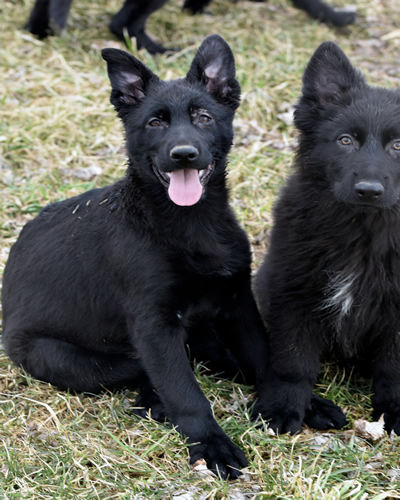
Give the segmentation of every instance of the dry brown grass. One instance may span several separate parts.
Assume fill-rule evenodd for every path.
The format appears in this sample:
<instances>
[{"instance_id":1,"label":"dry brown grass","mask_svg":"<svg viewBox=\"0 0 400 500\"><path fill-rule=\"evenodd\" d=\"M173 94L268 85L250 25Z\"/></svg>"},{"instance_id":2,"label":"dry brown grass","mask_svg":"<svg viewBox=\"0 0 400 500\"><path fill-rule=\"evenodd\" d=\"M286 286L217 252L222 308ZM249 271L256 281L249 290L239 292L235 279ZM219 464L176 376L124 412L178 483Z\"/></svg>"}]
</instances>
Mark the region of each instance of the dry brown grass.
<instances>
[{"instance_id":1,"label":"dry brown grass","mask_svg":"<svg viewBox=\"0 0 400 500\"><path fill-rule=\"evenodd\" d=\"M322 434L308 430L297 436L272 436L250 423L246 402L252 398L252 388L217 381L198 370L196 374L222 426L246 452L249 459L248 473L239 481L229 483L199 476L189 468L185 443L173 429L135 419L129 411L135 397L130 393L108 394L97 397L71 395L34 380L12 365L2 353L0 362L0 488L3 499L120 498L242 499L246 498L365 499L398 498L400 439L386 437L374 443L358 438L351 431ZM3 0L0 6L0 187L3 207L0 211L1 267L23 224L47 204L111 182L124 174L124 160L121 128L109 103L109 85L99 48L111 45L123 48L107 31L107 21L120 5L118 0L75 0L67 30L62 37L39 41L21 29L32 3L26 0ZM319 43L329 38L338 42L358 67L366 72L371 83L392 87L399 86L400 11L397 0L355 0L359 15L357 24L339 32L309 20L305 14L292 8L288 0L271 0L267 3L216 1L209 8L213 15L192 17L180 12L179 4L173 0L151 18L148 29L166 45L183 48L171 57L152 57L142 51L138 56L164 79L183 76L198 45L207 34L218 32L230 43L236 56L238 77L243 88L243 102L237 116L235 145L230 162L231 202L251 238L258 261L266 247L272 205L290 167L296 136L293 128L284 123L279 115L287 111L299 95L302 69ZM358 417L368 418L370 406L370 384L333 366L326 366L317 390L344 406L352 423Z\"/></svg>"}]
</instances>

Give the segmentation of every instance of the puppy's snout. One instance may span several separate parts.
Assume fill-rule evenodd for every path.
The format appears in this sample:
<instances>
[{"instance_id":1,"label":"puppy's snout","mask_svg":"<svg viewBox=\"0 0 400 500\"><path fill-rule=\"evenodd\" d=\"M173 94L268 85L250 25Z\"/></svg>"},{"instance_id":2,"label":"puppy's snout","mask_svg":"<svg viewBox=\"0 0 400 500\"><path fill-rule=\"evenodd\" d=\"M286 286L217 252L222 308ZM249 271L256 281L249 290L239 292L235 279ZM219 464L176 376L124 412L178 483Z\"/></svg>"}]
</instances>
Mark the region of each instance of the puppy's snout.
<instances>
[{"instance_id":1,"label":"puppy's snout","mask_svg":"<svg viewBox=\"0 0 400 500\"><path fill-rule=\"evenodd\" d=\"M369 182L365 181L362 181L355 184L354 188L357 195L360 200L367 202L373 202L379 199L383 195L384 191L384 187L380 182L374 181Z\"/></svg>"},{"instance_id":2,"label":"puppy's snout","mask_svg":"<svg viewBox=\"0 0 400 500\"><path fill-rule=\"evenodd\" d=\"M186 164L192 162L198 158L199 154L199 150L195 147L191 145L179 145L181 146L176 146L171 149L170 154L170 158L174 161L179 164Z\"/></svg>"}]
</instances>

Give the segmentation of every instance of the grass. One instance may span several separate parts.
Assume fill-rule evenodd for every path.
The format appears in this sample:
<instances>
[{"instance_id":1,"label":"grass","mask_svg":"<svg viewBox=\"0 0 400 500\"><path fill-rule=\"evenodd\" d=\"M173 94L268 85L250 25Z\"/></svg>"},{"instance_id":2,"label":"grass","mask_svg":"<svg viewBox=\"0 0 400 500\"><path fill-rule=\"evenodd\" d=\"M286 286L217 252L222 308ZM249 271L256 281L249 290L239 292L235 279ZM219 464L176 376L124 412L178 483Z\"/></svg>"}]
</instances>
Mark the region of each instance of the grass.
<instances>
[{"instance_id":1,"label":"grass","mask_svg":"<svg viewBox=\"0 0 400 500\"><path fill-rule=\"evenodd\" d=\"M250 463L242 479L230 483L196 473L189 465L185 441L170 427L137 419L131 412L135 394L124 392L93 397L64 393L33 379L12 364L0 350L0 460L0 493L4 499L140 499L144 498L207 499L369 499L400 498L400 438L389 435L372 443L356 435L352 427L356 418L371 418L371 383L333 365L325 365L316 392L333 399L346 410L350 423L343 431L324 433L307 430L296 436L272 436L264 429L256 428L248 417L254 389L212 378L200 366L195 372L221 426L245 451ZM111 45L123 48L107 30L107 21L120 5L120 0L75 1L64 36L40 42L21 29L33 2L24 0L4 0L0 5L0 186L2 202L0 210L0 269L4 267L8 252L23 225L47 204L111 182L123 175L125 164L121 128L108 100L110 87L99 49ZM317 45L327 39L336 40L372 83L394 88L400 85L400 72L398 64L400 13L397 0L355 0L359 15L356 25L340 31L318 24L290 5L290 0L271 0L267 3L215 1L208 8L213 14L193 17L180 12L180 5L173 0L152 16L147 29L166 45L182 48L171 57L152 57L142 50L138 55L150 68L166 79L185 75L196 48L207 34L218 32L232 45L237 63L237 74L244 93L236 121L236 137L229 167L232 205L251 239L257 265L266 248L271 221L271 207L289 171L296 139L295 131L280 118L296 100L301 88L301 73Z\"/></svg>"}]
</instances>

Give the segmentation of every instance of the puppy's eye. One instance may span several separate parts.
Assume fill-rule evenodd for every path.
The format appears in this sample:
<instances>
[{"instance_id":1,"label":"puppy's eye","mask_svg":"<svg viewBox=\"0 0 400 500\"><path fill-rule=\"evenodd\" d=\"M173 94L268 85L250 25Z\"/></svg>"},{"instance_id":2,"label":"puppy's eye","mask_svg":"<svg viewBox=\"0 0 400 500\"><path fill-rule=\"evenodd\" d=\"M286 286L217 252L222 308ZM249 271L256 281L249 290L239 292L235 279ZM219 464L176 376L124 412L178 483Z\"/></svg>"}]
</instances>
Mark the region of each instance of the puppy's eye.
<instances>
[{"instance_id":1,"label":"puppy's eye","mask_svg":"<svg viewBox=\"0 0 400 500\"><path fill-rule=\"evenodd\" d=\"M397 151L400 151L400 141L395 141L397 142L394 142L392 147Z\"/></svg>"},{"instance_id":2,"label":"puppy's eye","mask_svg":"<svg viewBox=\"0 0 400 500\"><path fill-rule=\"evenodd\" d=\"M198 119L200 123L207 123L211 121L212 119L209 115L203 114L201 114Z\"/></svg>"},{"instance_id":3,"label":"puppy's eye","mask_svg":"<svg viewBox=\"0 0 400 500\"><path fill-rule=\"evenodd\" d=\"M344 135L339 138L339 142L341 145L348 146L354 144L350 136Z\"/></svg>"},{"instance_id":4,"label":"puppy's eye","mask_svg":"<svg viewBox=\"0 0 400 500\"><path fill-rule=\"evenodd\" d=\"M161 120L157 118L151 118L153 119L149 120L148 125L151 127L157 127L161 126Z\"/></svg>"}]
</instances>

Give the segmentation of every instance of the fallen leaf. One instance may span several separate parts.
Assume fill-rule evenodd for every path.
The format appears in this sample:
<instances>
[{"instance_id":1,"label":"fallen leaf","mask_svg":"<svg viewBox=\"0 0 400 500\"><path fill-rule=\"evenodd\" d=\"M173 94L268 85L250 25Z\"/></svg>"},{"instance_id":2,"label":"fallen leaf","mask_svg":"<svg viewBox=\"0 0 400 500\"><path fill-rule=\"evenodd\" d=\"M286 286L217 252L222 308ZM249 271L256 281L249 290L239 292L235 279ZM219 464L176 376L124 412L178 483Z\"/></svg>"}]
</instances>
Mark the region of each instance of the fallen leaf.
<instances>
[{"instance_id":1,"label":"fallen leaf","mask_svg":"<svg viewBox=\"0 0 400 500\"><path fill-rule=\"evenodd\" d=\"M203 459L198 459L193 465L193 469L198 473L201 475L213 477L218 477L209 469L208 469L206 461Z\"/></svg>"},{"instance_id":2,"label":"fallen leaf","mask_svg":"<svg viewBox=\"0 0 400 500\"><path fill-rule=\"evenodd\" d=\"M289 126L293 125L294 121L294 110L292 109L288 111L283 113L278 114L277 117L280 120L288 126Z\"/></svg>"},{"instance_id":3,"label":"fallen leaf","mask_svg":"<svg viewBox=\"0 0 400 500\"><path fill-rule=\"evenodd\" d=\"M368 462L364 467L365 471L366 470L374 471L382 469L382 463L380 462Z\"/></svg>"},{"instance_id":4,"label":"fallen leaf","mask_svg":"<svg viewBox=\"0 0 400 500\"><path fill-rule=\"evenodd\" d=\"M360 436L364 438L373 440L374 441L380 439L384 436L385 431L384 430L384 415L382 414L380 418L377 422L369 422L365 420L361 419L355 420L354 427L356 435Z\"/></svg>"},{"instance_id":5,"label":"fallen leaf","mask_svg":"<svg viewBox=\"0 0 400 500\"><path fill-rule=\"evenodd\" d=\"M389 478L390 482L392 482L400 480L400 469L398 469L392 468L392 469L388 471L387 475Z\"/></svg>"},{"instance_id":6,"label":"fallen leaf","mask_svg":"<svg viewBox=\"0 0 400 500\"><path fill-rule=\"evenodd\" d=\"M249 468L244 468L242 469L241 470L241 475L239 476L239 480L243 482L250 482L252 478L252 477L248 469Z\"/></svg>"}]
</instances>

